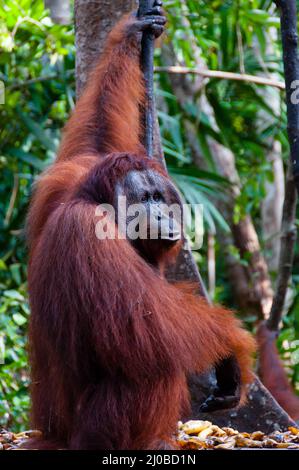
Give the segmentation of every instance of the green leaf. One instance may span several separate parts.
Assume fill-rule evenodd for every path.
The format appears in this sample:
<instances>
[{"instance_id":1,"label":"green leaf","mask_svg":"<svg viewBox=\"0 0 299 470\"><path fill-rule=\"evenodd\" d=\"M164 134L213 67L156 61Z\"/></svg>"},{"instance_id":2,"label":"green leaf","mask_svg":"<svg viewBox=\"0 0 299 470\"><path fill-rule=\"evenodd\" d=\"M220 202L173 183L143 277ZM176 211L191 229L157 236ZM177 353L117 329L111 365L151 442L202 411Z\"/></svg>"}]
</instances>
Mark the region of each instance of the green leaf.
<instances>
[{"instance_id":1,"label":"green leaf","mask_svg":"<svg viewBox=\"0 0 299 470\"><path fill-rule=\"evenodd\" d=\"M7 270L7 266L4 260L2 259L0 259L0 270Z\"/></svg>"},{"instance_id":2,"label":"green leaf","mask_svg":"<svg viewBox=\"0 0 299 470\"><path fill-rule=\"evenodd\" d=\"M14 289L10 290L5 290L3 293L3 295L7 298L14 300L20 301L20 302L24 301L24 296L20 294L21 293L16 290L12 290Z\"/></svg>"},{"instance_id":3,"label":"green leaf","mask_svg":"<svg viewBox=\"0 0 299 470\"><path fill-rule=\"evenodd\" d=\"M248 10L244 12L245 17L246 17L254 22L265 24L265 23L269 18L269 13L265 11L257 9L251 9L253 10Z\"/></svg>"},{"instance_id":4,"label":"green leaf","mask_svg":"<svg viewBox=\"0 0 299 470\"><path fill-rule=\"evenodd\" d=\"M46 166L46 162L41 160L37 157L34 155L19 148L18 148L9 147L5 149L5 151L8 155L12 156L25 163L26 163L32 167L37 170L42 171L44 170Z\"/></svg>"},{"instance_id":5,"label":"green leaf","mask_svg":"<svg viewBox=\"0 0 299 470\"><path fill-rule=\"evenodd\" d=\"M19 326L20 326L24 325L27 321L27 319L22 315L18 313L14 313L12 317L15 323Z\"/></svg>"},{"instance_id":6,"label":"green leaf","mask_svg":"<svg viewBox=\"0 0 299 470\"><path fill-rule=\"evenodd\" d=\"M12 276L12 277L17 285L20 285L22 281L21 280L21 274L20 270L21 268L21 264L19 263L15 263L10 265L10 269Z\"/></svg>"},{"instance_id":7,"label":"green leaf","mask_svg":"<svg viewBox=\"0 0 299 470\"><path fill-rule=\"evenodd\" d=\"M57 146L54 141L54 140L50 138L42 127L42 126L37 123L27 115L26 115L19 109L17 109L17 112L27 127L32 133L39 142L43 145L45 149L52 151L54 154L57 150Z\"/></svg>"}]
</instances>

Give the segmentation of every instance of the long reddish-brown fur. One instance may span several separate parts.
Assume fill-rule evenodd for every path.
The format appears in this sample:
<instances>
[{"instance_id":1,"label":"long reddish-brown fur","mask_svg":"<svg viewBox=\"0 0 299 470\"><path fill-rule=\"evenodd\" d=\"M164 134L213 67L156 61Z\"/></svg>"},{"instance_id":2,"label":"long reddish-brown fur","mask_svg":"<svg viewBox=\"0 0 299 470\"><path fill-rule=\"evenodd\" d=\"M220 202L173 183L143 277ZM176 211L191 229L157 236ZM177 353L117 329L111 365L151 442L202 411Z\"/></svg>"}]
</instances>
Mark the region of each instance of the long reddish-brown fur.
<instances>
[{"instance_id":1,"label":"long reddish-brown fur","mask_svg":"<svg viewBox=\"0 0 299 470\"><path fill-rule=\"evenodd\" d=\"M29 287L31 308L30 343L32 374L32 425L43 431L44 442L33 442L32 447L45 448L57 447L76 449L144 449L165 447L175 431L177 421L189 404L186 376L193 371L202 372L227 357L234 355L240 365L242 387L251 381L251 356L254 349L253 339L240 325L231 312L221 307L209 307L205 301L194 295L190 286L171 285L139 255L126 239L98 240L95 235L95 209L99 203L113 200L115 185L128 171L152 168L165 176L159 165L146 158L140 140L140 110L143 104L144 87L139 65L139 46L131 38L127 41L126 32L130 19L126 18L111 33L103 56L91 76L86 89L66 127L57 161L40 179L36 187L28 218L28 235L30 248Z\"/></svg>"},{"instance_id":2,"label":"long reddish-brown fur","mask_svg":"<svg viewBox=\"0 0 299 470\"><path fill-rule=\"evenodd\" d=\"M262 322L257 331L257 339L259 354L259 374L262 381L283 409L295 420L299 420L299 398L295 393L290 384L282 363L280 359L278 350L276 344L277 335L275 331L270 331L265 324Z\"/></svg>"},{"instance_id":3,"label":"long reddish-brown fur","mask_svg":"<svg viewBox=\"0 0 299 470\"><path fill-rule=\"evenodd\" d=\"M142 130L140 115L140 110L144 104L145 93L142 73L140 67L140 48L134 38L128 38L124 41L125 30L128 28L131 18L127 16L111 31L101 59L95 67L90 76L88 85L77 105L74 113L66 126L57 161L68 160L79 155L118 152L125 152L138 153L143 150L140 141Z\"/></svg>"}]
</instances>

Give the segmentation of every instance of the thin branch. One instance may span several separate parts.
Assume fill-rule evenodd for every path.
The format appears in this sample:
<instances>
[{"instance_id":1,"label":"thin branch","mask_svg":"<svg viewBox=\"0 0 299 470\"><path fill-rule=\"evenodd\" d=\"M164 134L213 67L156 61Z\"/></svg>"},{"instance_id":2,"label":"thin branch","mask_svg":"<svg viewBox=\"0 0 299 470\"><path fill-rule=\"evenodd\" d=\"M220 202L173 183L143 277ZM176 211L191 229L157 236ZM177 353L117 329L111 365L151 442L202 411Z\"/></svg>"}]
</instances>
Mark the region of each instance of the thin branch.
<instances>
[{"instance_id":1,"label":"thin branch","mask_svg":"<svg viewBox=\"0 0 299 470\"><path fill-rule=\"evenodd\" d=\"M232 72L205 70L196 69L180 66L158 66L153 70L157 73L164 72L174 74L194 74L202 76L206 78L216 78L230 80L241 81L245 81L253 83L260 85L270 86L284 90L286 85L281 81L245 74L232 73ZM58 78L58 75L52 74L54 75L44 76L38 77L21 82L10 85L5 90L12 90L25 87L33 84Z\"/></svg>"},{"instance_id":2,"label":"thin branch","mask_svg":"<svg viewBox=\"0 0 299 470\"><path fill-rule=\"evenodd\" d=\"M38 21L37 21L30 17L26 16L24 17L19 19L16 23L11 33L11 37L13 41L14 40L17 32L22 23L27 22L33 24L38 27L42 30L45 30L45 26L41 23Z\"/></svg>"},{"instance_id":3,"label":"thin branch","mask_svg":"<svg viewBox=\"0 0 299 470\"><path fill-rule=\"evenodd\" d=\"M56 75L51 75L47 76L44 76L38 77L21 82L12 84L7 87L6 88L7 91L13 91L13 90L26 87L36 83L44 82L45 81L49 81L58 78L58 76Z\"/></svg>"},{"instance_id":4,"label":"thin branch","mask_svg":"<svg viewBox=\"0 0 299 470\"><path fill-rule=\"evenodd\" d=\"M8 226L10 222L13 211L15 204L17 196L19 185L19 178L17 174L14 174L14 183L13 188L10 199L9 203L4 222L4 226Z\"/></svg>"},{"instance_id":5,"label":"thin branch","mask_svg":"<svg viewBox=\"0 0 299 470\"><path fill-rule=\"evenodd\" d=\"M241 74L245 75L245 66L244 53L243 46L242 35L239 22L238 20L236 27L237 37L239 56L240 70Z\"/></svg>"},{"instance_id":6,"label":"thin branch","mask_svg":"<svg viewBox=\"0 0 299 470\"><path fill-rule=\"evenodd\" d=\"M163 72L174 74L194 74L202 76L206 78L216 78L220 79L240 81L244 81L261 85L269 86L277 88L284 90L286 85L281 81L270 79L265 77L261 77L247 74L242 74L230 72L211 70L205 70L196 68L192 68L181 66L158 66L154 68L156 73Z\"/></svg>"},{"instance_id":7,"label":"thin branch","mask_svg":"<svg viewBox=\"0 0 299 470\"><path fill-rule=\"evenodd\" d=\"M52 81L50 80L60 79L60 78L59 74L55 73L57 74L53 74L37 77L23 81L24 82L16 82L11 84L6 87L6 91L11 91L17 89L26 87L31 85L34 84L46 81ZM74 68L69 70L65 72L67 73L65 74L67 78L74 76L75 72ZM62 76L61 79L62 81Z\"/></svg>"}]
</instances>

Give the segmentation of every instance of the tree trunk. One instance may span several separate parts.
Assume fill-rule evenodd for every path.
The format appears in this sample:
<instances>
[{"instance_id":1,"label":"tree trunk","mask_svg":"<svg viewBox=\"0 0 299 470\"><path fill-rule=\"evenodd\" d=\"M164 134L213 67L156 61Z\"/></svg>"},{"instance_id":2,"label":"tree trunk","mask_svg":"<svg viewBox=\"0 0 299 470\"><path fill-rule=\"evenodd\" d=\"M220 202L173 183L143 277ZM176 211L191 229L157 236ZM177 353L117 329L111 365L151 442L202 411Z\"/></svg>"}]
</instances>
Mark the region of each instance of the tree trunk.
<instances>
[{"instance_id":1,"label":"tree trunk","mask_svg":"<svg viewBox=\"0 0 299 470\"><path fill-rule=\"evenodd\" d=\"M235 164L235 159L232 152L215 141L210 138L210 145L216 166L220 174L228 179L233 185L228 199L226 204L220 203L227 220L231 227L233 238L233 243L239 251L242 258L244 254L249 254L248 265L243 267L244 274L247 281L248 290L245 299L244 296L245 292L243 292L243 300L241 293L236 291L236 298L243 303L243 308L249 312L257 314L260 319L268 318L273 299L273 292L269 275L267 264L262 253L258 237L252 220L249 214L242 218L235 224L233 220L234 207L241 190L239 178ZM238 288L238 283L232 287Z\"/></svg>"},{"instance_id":2,"label":"tree trunk","mask_svg":"<svg viewBox=\"0 0 299 470\"><path fill-rule=\"evenodd\" d=\"M267 252L266 257L267 262L270 272L277 274L279 261L280 245L280 235L285 184L283 163L281 155L281 147L280 142L276 141L270 142L269 141L270 149L267 153L267 159L272 168L273 176L273 182L267 181L266 184L266 195L262 203L261 211L263 235L265 242L265 248Z\"/></svg>"},{"instance_id":3,"label":"tree trunk","mask_svg":"<svg viewBox=\"0 0 299 470\"><path fill-rule=\"evenodd\" d=\"M270 272L276 275L278 270L280 247L280 235L285 187L285 179L281 148L281 144L274 136L270 136L265 139L266 148L266 157L272 171L273 177L273 181L266 181L266 195L262 202L261 209L261 213L262 229L266 252L266 259ZM279 90L273 87L257 88L257 92L272 110L276 117L279 115L281 106L281 98ZM260 50L260 44L256 38L253 42L254 53L260 64L262 69L259 75L265 75L274 80L278 80L279 76L277 72L271 72L271 63L264 64L263 55ZM277 42L278 36L277 28L271 26L266 37L266 44L265 57L275 57L275 50L274 46ZM262 130L273 124L273 117L262 108L259 112L258 126ZM275 8L274 3L272 6L272 13ZM275 65L273 62L273 68L275 71Z\"/></svg>"},{"instance_id":4,"label":"tree trunk","mask_svg":"<svg viewBox=\"0 0 299 470\"><path fill-rule=\"evenodd\" d=\"M80 95L85 84L90 70L95 64L103 48L107 35L120 18L126 13L131 11L138 6L138 0L75 0L75 20L76 42L76 83L77 97Z\"/></svg>"}]
</instances>

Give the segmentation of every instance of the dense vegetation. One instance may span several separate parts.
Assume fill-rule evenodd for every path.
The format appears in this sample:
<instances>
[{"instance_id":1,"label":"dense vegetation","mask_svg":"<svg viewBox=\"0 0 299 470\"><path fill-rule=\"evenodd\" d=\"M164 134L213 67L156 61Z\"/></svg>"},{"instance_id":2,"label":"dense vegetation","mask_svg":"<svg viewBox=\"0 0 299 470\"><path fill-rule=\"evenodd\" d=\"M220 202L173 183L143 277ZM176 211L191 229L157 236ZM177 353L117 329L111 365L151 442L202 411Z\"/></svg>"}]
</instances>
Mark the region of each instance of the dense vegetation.
<instances>
[{"instance_id":1,"label":"dense vegetation","mask_svg":"<svg viewBox=\"0 0 299 470\"><path fill-rule=\"evenodd\" d=\"M2 176L0 186L0 337L5 346L4 364L0 365L0 424L16 429L25 428L28 420L28 369L26 347L26 334L29 312L26 288L26 249L24 231L25 216L32 184L37 175L53 160L59 141L61 128L74 104L74 68L75 54L73 26L54 25L51 21L42 0L0 0L0 79L5 83L6 93L5 105L0 105L0 167ZM203 203L206 231L216 237L216 257L217 283L214 299L236 307L233 288L228 279L218 235L230 231L228 222L218 203L231 190L228 181L219 175L212 157L209 142L210 138L230 149L234 154L242 189L235 202L233 215L235 223L247 214L251 214L266 257L261 220L261 202L266 193L266 184L273 181L272 167L268 157L270 142L276 141L281 144L281 154L284 161L288 159L288 146L286 138L286 119L283 93L272 87L261 86L243 81L212 79L203 83L206 106L199 107L197 100L201 92L182 102L176 98L175 84L166 72L156 73L159 114L164 148L169 169L188 202ZM197 67L203 60L208 69L265 76L283 80L280 45L277 36L279 21L271 0L219 1L198 0L170 1L164 2L169 15L168 36L165 50L157 52L157 66L172 64L174 53L182 65ZM299 282L298 259L296 255L288 313L285 317L278 345L293 383L299 387ZM195 254L202 273L206 277L207 236L203 248ZM201 168L195 165L194 145L185 131L192 127L202 162ZM232 244L230 249L232 255L245 265L249 260ZM200 79L197 75L189 75L188 80L192 86ZM248 326L253 327L256 317L246 315ZM275 283L275 271L272 276Z\"/></svg>"}]
</instances>

